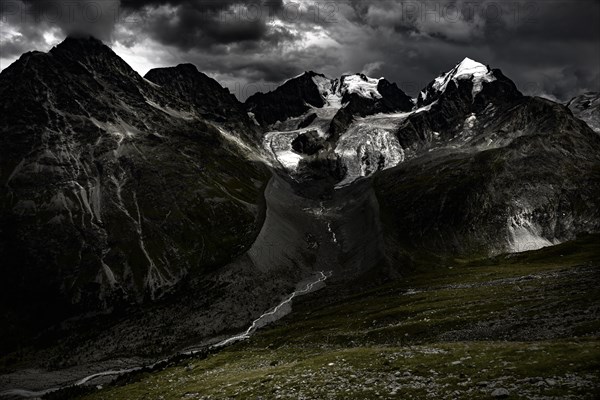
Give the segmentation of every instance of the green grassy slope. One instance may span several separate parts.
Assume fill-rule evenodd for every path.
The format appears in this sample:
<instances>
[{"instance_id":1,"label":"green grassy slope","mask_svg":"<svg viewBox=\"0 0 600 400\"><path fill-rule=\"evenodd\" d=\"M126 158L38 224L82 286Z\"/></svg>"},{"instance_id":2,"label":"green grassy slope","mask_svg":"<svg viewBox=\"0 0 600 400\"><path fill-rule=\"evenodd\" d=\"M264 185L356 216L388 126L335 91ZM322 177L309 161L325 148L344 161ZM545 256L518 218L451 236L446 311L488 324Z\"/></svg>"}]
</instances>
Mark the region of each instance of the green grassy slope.
<instances>
[{"instance_id":1,"label":"green grassy slope","mask_svg":"<svg viewBox=\"0 0 600 400\"><path fill-rule=\"evenodd\" d=\"M89 393L84 399L272 399L363 399L400 398L471 399L492 398L507 390L511 399L595 399L600 393L600 322L598 318L600 307L600 236L588 236L577 241L533 252L476 261L453 260L437 267L432 265L419 267L409 276L371 291L342 298L333 286L295 303L295 312L275 325L258 333L249 341L235 345L201 360L189 360L160 372L129 377L120 384Z\"/></svg>"}]
</instances>

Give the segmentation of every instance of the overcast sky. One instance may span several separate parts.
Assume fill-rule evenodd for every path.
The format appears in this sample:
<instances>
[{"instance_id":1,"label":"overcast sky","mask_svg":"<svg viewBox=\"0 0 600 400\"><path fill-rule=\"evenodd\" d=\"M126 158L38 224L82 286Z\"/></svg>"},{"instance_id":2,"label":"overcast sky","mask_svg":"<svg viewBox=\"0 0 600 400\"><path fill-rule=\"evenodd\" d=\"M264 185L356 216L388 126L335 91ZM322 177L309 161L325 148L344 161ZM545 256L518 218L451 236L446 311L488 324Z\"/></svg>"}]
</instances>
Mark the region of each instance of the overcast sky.
<instances>
[{"instance_id":1,"label":"overcast sky","mask_svg":"<svg viewBox=\"0 0 600 400\"><path fill-rule=\"evenodd\" d=\"M310 69L334 77L347 73L362 72L374 77L387 77L412 96L439 74L450 69L466 56L503 71L523 92L564 100L586 91L600 91L600 0L478 1L408 1L374 0L312 1L263 0L1 0L0 67L5 68L23 53L32 50L47 51L71 33L91 34L102 39L143 76L151 68L190 62L231 90L241 99L254 92L271 90L286 79Z\"/></svg>"}]
</instances>

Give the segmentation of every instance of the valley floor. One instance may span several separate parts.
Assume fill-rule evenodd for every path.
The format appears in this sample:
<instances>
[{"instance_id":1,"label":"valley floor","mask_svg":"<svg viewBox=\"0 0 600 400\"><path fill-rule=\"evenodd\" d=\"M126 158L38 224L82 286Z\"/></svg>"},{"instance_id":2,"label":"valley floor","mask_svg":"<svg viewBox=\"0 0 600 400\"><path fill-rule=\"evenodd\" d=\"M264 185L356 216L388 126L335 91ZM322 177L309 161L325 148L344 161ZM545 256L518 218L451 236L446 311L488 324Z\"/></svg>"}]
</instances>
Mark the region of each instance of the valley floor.
<instances>
[{"instance_id":1,"label":"valley floor","mask_svg":"<svg viewBox=\"0 0 600 400\"><path fill-rule=\"evenodd\" d=\"M512 256L502 256L482 261L452 260L434 268L426 262L398 281L368 292L342 298L332 286L296 303L292 314L248 340L201 359L191 359L159 372L129 376L104 389L94 389L80 396L85 399L404 399L474 399L497 398L524 399L594 399L600 396L600 252L597 235L579 241Z\"/></svg>"}]
</instances>

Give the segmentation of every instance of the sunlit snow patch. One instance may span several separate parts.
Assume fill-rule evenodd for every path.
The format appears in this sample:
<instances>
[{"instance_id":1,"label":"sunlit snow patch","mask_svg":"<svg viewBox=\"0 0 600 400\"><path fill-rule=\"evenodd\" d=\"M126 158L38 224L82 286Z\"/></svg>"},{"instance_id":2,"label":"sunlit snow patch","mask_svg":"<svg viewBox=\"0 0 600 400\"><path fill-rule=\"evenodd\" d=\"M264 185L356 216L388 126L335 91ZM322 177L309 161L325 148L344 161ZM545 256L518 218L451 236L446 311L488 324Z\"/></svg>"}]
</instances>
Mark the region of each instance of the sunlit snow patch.
<instances>
[{"instance_id":1,"label":"sunlit snow patch","mask_svg":"<svg viewBox=\"0 0 600 400\"><path fill-rule=\"evenodd\" d=\"M196 117L192 112L186 111L176 110L171 108L167 106L163 107L156 103L150 100L146 100L146 103L154 108L159 110L166 114L167 114L173 117L182 119L187 120L192 120Z\"/></svg>"},{"instance_id":2,"label":"sunlit snow patch","mask_svg":"<svg viewBox=\"0 0 600 400\"><path fill-rule=\"evenodd\" d=\"M299 131L294 131L290 132L270 132L265 135L264 142L264 147L270 152L273 159L277 161L283 168L289 172L295 172L303 158L301 154L295 153L292 149L292 143L299 133Z\"/></svg>"},{"instance_id":3,"label":"sunlit snow patch","mask_svg":"<svg viewBox=\"0 0 600 400\"><path fill-rule=\"evenodd\" d=\"M220 126L216 126L222 137L229 141L233 145L238 148L247 159L251 160L264 162L270 165L270 161L265 157L263 152L257 153L255 148L250 146L239 137Z\"/></svg>"},{"instance_id":4,"label":"sunlit snow patch","mask_svg":"<svg viewBox=\"0 0 600 400\"><path fill-rule=\"evenodd\" d=\"M514 253L535 250L550 246L551 246L561 243L557 240L550 240L542 236L540 227L523 214L517 214L517 215L510 217L508 221L509 243L509 250Z\"/></svg>"},{"instance_id":5,"label":"sunlit snow patch","mask_svg":"<svg viewBox=\"0 0 600 400\"><path fill-rule=\"evenodd\" d=\"M350 94L355 93L367 98L375 98L380 99L382 97L377 88L379 83L381 79L375 79L366 77L363 75L356 74L358 75L351 75L343 77L343 91Z\"/></svg>"},{"instance_id":6,"label":"sunlit snow patch","mask_svg":"<svg viewBox=\"0 0 600 400\"><path fill-rule=\"evenodd\" d=\"M361 74L343 76L342 79L332 79L318 75L313 77L313 81L317 87L323 98L327 107L338 109L342 108L341 100L345 94L357 94L366 98L379 99L383 98L378 89L379 82L384 78L375 79L367 77Z\"/></svg>"}]
</instances>

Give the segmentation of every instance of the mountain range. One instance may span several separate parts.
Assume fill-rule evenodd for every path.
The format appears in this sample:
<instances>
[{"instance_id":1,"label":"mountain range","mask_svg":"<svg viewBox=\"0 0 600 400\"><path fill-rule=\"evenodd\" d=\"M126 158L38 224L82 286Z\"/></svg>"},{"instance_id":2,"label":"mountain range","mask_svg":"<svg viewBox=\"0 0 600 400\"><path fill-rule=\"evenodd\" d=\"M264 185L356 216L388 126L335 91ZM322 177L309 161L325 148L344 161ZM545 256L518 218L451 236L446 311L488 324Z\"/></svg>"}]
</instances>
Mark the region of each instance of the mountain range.
<instances>
[{"instance_id":1,"label":"mountain range","mask_svg":"<svg viewBox=\"0 0 600 400\"><path fill-rule=\"evenodd\" d=\"M272 92L255 94L242 104L228 90L190 64L151 70L142 78L106 45L94 38L68 38L47 53L29 52L0 73L0 194L1 352L5 355L32 344L33 338L75 335L79 338L59 345L82 346L81 331L101 315L100 330L84 341L104 343L117 331L123 343L62 360L60 366L136 354L160 337L165 343L146 352L148 356L178 347L183 337L207 341L244 326L317 270L331 272L330 283L344 288L367 288L406 274L426 256L440 263L453 257L475 258L533 250L566 242L584 234L600 232L600 149L598 94L586 94L563 105L543 98L524 96L504 73L467 58L433 80L413 99L394 83L357 74L333 78L311 71L290 79ZM24 366L46 366L55 355L46 344L21 361ZM173 327L139 334L141 329L171 316Z\"/></svg>"}]
</instances>

